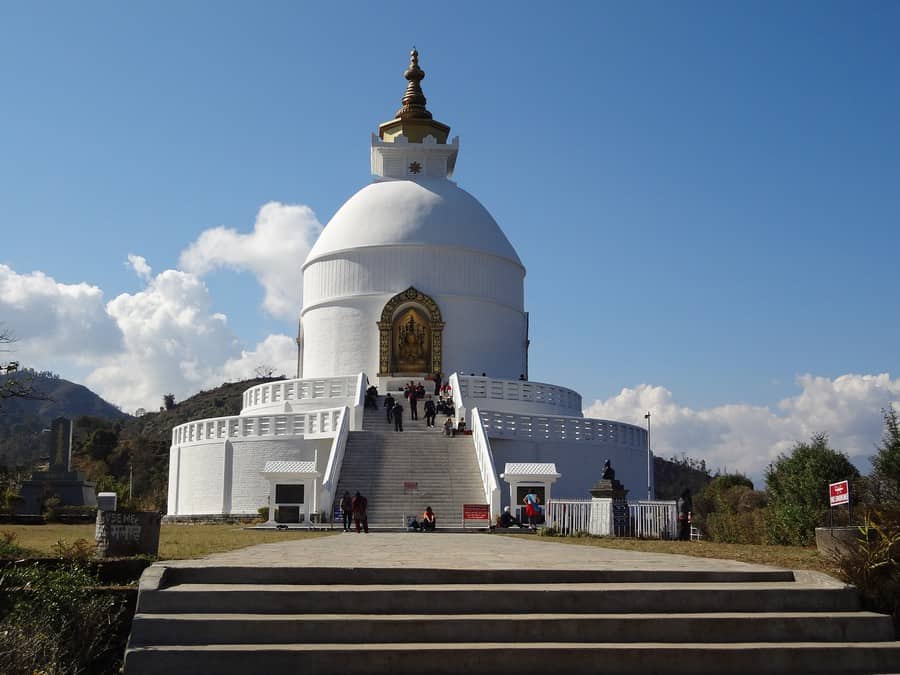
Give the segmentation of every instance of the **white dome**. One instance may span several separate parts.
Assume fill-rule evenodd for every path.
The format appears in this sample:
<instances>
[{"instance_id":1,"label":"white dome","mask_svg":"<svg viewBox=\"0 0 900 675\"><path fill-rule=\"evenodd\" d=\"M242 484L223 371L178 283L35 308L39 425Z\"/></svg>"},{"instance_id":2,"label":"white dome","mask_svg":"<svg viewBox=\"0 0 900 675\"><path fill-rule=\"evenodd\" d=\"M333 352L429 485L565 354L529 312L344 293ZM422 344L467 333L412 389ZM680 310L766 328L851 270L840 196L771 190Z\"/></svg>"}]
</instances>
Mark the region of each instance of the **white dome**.
<instances>
[{"instance_id":1,"label":"white dome","mask_svg":"<svg viewBox=\"0 0 900 675\"><path fill-rule=\"evenodd\" d=\"M408 245L447 246L475 250L508 259L523 266L513 247L489 212L471 195L446 179L419 179L415 180L383 180L375 182L357 192L340 208L326 226L307 257L305 267L315 260L335 253L357 248Z\"/></svg>"}]
</instances>

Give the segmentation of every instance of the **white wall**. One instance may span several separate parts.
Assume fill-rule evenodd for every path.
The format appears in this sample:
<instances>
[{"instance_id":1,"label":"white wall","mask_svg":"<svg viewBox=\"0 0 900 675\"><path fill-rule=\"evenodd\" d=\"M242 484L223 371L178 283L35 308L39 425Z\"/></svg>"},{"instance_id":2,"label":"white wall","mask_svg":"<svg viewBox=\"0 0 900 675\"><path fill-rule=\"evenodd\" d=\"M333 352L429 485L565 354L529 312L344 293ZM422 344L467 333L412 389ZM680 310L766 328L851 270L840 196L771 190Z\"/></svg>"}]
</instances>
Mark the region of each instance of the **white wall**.
<instances>
[{"instance_id":1,"label":"white wall","mask_svg":"<svg viewBox=\"0 0 900 675\"><path fill-rule=\"evenodd\" d=\"M490 441L496 470L501 487L501 500L503 505L509 505L509 485L499 477L506 463L525 462L553 462L561 476L553 485L552 496L562 499L569 498L585 499L590 498L589 490L600 478L604 461L609 458L618 478L629 492L629 499L646 499L647 453L628 447L606 443L554 441L542 442L491 438Z\"/></svg>"},{"instance_id":2,"label":"white wall","mask_svg":"<svg viewBox=\"0 0 900 675\"><path fill-rule=\"evenodd\" d=\"M486 372L489 376L516 380L525 370L525 316L523 312L476 298L430 294L440 308L445 325L442 338L442 369L444 373L458 372ZM385 304L397 293L405 289L399 289L394 293L377 296L362 296L344 299L306 310L303 317L304 331L303 374L305 378L318 378L363 371L372 379L379 370L379 331L377 325ZM423 293L429 291L418 287Z\"/></svg>"},{"instance_id":3,"label":"white wall","mask_svg":"<svg viewBox=\"0 0 900 675\"><path fill-rule=\"evenodd\" d=\"M260 507L268 505L269 485L261 474L267 461L312 461L318 450L317 469L324 474L332 442L330 438L314 439L292 438L280 439L267 438L257 440L213 441L182 447L173 446L170 451L170 474L168 508L167 516L230 514L255 514Z\"/></svg>"}]
</instances>

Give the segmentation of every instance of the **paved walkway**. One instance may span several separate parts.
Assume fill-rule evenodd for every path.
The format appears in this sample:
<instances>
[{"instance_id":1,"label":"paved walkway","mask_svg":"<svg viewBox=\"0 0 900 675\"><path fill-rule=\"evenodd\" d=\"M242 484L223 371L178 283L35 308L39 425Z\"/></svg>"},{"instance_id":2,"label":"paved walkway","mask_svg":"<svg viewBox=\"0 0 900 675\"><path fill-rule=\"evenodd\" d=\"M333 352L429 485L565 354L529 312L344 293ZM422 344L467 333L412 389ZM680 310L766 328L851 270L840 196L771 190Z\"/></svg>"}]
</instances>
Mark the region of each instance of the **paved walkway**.
<instances>
[{"instance_id":1,"label":"paved walkway","mask_svg":"<svg viewBox=\"0 0 900 675\"><path fill-rule=\"evenodd\" d=\"M773 568L734 561L665 554L628 551L592 546L567 544L532 536L507 536L483 534L426 533L372 533L368 534L343 533L335 535L258 545L243 549L211 555L201 560L165 562L167 566L244 566L341 567L496 569L530 568L543 569L747 571Z\"/></svg>"}]
</instances>

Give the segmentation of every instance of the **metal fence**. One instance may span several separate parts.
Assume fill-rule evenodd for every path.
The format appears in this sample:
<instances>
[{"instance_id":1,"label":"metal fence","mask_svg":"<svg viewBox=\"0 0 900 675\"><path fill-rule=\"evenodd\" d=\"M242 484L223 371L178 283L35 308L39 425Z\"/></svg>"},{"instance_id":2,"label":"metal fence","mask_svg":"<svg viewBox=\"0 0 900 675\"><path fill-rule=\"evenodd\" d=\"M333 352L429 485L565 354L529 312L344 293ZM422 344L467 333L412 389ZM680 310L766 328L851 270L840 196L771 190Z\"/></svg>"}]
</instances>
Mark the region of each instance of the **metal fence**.
<instances>
[{"instance_id":1,"label":"metal fence","mask_svg":"<svg viewBox=\"0 0 900 675\"><path fill-rule=\"evenodd\" d=\"M570 535L580 532L601 536L623 536L653 539L676 539L678 530L676 501L642 501L627 503L627 515L624 509L614 508L613 499L590 499L586 500L560 499L551 499L546 506L546 526L555 528L563 534Z\"/></svg>"}]
</instances>

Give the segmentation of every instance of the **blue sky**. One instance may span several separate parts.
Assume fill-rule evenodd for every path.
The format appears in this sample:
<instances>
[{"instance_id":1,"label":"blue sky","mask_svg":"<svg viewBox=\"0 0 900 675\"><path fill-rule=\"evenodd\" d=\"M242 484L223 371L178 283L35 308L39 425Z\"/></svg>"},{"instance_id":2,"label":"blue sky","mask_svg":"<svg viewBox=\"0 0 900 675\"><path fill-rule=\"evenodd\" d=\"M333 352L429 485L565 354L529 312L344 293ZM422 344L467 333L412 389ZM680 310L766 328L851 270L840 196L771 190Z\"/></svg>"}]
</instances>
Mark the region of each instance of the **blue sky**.
<instances>
[{"instance_id":1,"label":"blue sky","mask_svg":"<svg viewBox=\"0 0 900 675\"><path fill-rule=\"evenodd\" d=\"M419 47L430 109L462 139L456 180L489 207L527 266L526 299L532 326L531 378L571 386L608 411L623 388L663 387L683 409L706 411L733 404L763 407L783 416L781 402L807 391L799 376L890 375L875 408L898 398L899 349L900 99L900 4L887 2L587 3L410 3L0 3L0 263L22 276L39 270L59 284L87 284L102 291L102 302L141 291L147 283L124 263L128 254L141 255L156 272L179 268L179 257L203 232L220 225L248 234L266 202L308 205L323 225L346 198L368 182L368 136L399 107L409 47ZM272 334L293 334L294 323L263 311L264 288L251 271L220 267L201 275L214 313L225 314L235 345L249 349ZM98 367L89 355L27 349L38 337L18 329L22 353L77 380Z\"/></svg>"}]
</instances>

